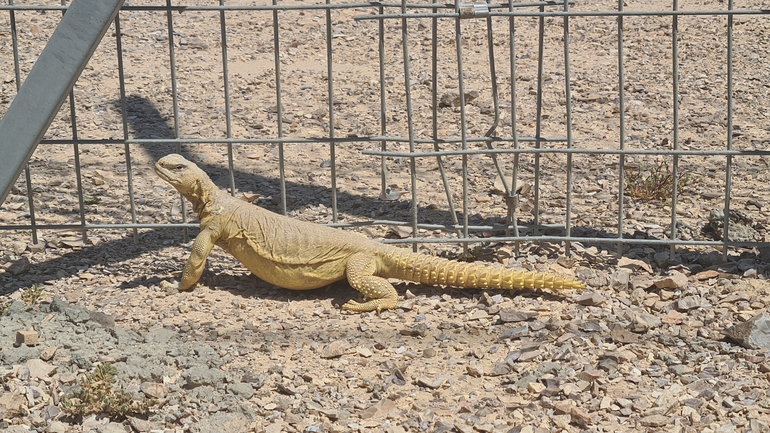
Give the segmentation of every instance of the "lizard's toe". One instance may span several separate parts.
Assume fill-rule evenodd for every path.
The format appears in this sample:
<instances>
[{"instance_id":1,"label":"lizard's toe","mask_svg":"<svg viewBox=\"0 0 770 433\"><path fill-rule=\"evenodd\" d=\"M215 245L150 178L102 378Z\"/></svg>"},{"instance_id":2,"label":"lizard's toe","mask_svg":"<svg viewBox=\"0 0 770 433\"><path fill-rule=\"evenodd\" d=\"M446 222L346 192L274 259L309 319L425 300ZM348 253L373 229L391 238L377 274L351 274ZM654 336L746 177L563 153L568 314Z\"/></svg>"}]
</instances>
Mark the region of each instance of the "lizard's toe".
<instances>
[{"instance_id":1,"label":"lizard's toe","mask_svg":"<svg viewBox=\"0 0 770 433\"><path fill-rule=\"evenodd\" d=\"M363 308L363 304L352 300L351 300L347 302L342 306L342 310L349 311L357 311L355 312L368 311L364 309Z\"/></svg>"},{"instance_id":2,"label":"lizard's toe","mask_svg":"<svg viewBox=\"0 0 770 433\"><path fill-rule=\"evenodd\" d=\"M348 311L360 312L379 311L396 308L397 304L397 300L389 299L376 299L361 303L352 300L345 303L342 307L343 310Z\"/></svg>"},{"instance_id":3,"label":"lizard's toe","mask_svg":"<svg viewBox=\"0 0 770 433\"><path fill-rule=\"evenodd\" d=\"M180 285L178 281L171 282L164 280L162 280L159 284L160 288L164 290L165 291L174 291L179 290Z\"/></svg>"}]
</instances>

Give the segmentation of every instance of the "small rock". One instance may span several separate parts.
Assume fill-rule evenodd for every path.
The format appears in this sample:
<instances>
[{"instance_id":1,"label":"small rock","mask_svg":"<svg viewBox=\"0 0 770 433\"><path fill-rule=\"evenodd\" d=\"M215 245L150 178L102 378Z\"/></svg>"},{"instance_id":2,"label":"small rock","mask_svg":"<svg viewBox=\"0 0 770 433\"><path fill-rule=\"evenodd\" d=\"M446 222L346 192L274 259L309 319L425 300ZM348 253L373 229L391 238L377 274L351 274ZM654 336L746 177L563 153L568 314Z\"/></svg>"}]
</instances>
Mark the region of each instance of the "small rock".
<instances>
[{"instance_id":1,"label":"small rock","mask_svg":"<svg viewBox=\"0 0 770 433\"><path fill-rule=\"evenodd\" d=\"M248 431L248 427L249 423L246 418L238 414L230 413L220 413L213 414L210 418L201 420L196 427L195 431L199 433L210 433L233 432ZM269 431L266 427L265 432ZM285 430L277 430L281 432ZM277 424L270 424L271 426Z\"/></svg>"},{"instance_id":2,"label":"small rock","mask_svg":"<svg viewBox=\"0 0 770 433\"><path fill-rule=\"evenodd\" d=\"M655 284L654 280L648 275L638 275L631 278L630 283L632 289L647 289Z\"/></svg>"},{"instance_id":3,"label":"small rock","mask_svg":"<svg viewBox=\"0 0 770 433\"><path fill-rule=\"evenodd\" d=\"M631 321L629 329L634 332L639 333L643 333L653 328L659 327L662 322L660 318L643 310L634 308L626 311L623 315L630 323Z\"/></svg>"},{"instance_id":4,"label":"small rock","mask_svg":"<svg viewBox=\"0 0 770 433\"><path fill-rule=\"evenodd\" d=\"M613 342L621 344L626 344L637 343L641 340L639 336L625 329L622 325L614 324L610 329L610 336Z\"/></svg>"},{"instance_id":5,"label":"small rock","mask_svg":"<svg viewBox=\"0 0 770 433\"><path fill-rule=\"evenodd\" d=\"M31 330L25 331L17 331L16 335L16 339L15 346L18 347L22 345L30 346L34 346L38 345L39 341L39 335L37 331Z\"/></svg>"},{"instance_id":6,"label":"small rock","mask_svg":"<svg viewBox=\"0 0 770 433\"><path fill-rule=\"evenodd\" d=\"M753 220L747 212L737 209L730 209L728 221L728 235L730 241L747 242L758 241L763 238L753 227ZM712 209L708 216L708 224L704 227L703 231L717 240L721 240L724 232L724 209Z\"/></svg>"},{"instance_id":7,"label":"small rock","mask_svg":"<svg viewBox=\"0 0 770 433\"><path fill-rule=\"evenodd\" d=\"M27 257L21 257L21 258L10 263L12 264L6 268L6 272L10 273L13 276L17 276L26 273L31 267L31 263Z\"/></svg>"},{"instance_id":8,"label":"small rock","mask_svg":"<svg viewBox=\"0 0 770 433\"><path fill-rule=\"evenodd\" d=\"M619 363L629 362L637 358L634 352L630 350L620 349L618 350L605 352L601 357L611 359Z\"/></svg>"},{"instance_id":9,"label":"small rock","mask_svg":"<svg viewBox=\"0 0 770 433\"><path fill-rule=\"evenodd\" d=\"M669 422L668 417L658 414L642 417L639 422L644 426L649 427L661 427L666 426Z\"/></svg>"},{"instance_id":10,"label":"small rock","mask_svg":"<svg viewBox=\"0 0 770 433\"><path fill-rule=\"evenodd\" d=\"M706 270L696 274L694 277L696 280L701 281L717 278L719 276L719 272L715 270Z\"/></svg>"},{"instance_id":11,"label":"small rock","mask_svg":"<svg viewBox=\"0 0 770 433\"><path fill-rule=\"evenodd\" d=\"M512 339L517 339L528 336L529 331L529 327L525 325L514 328L510 328L503 331L497 338L502 341Z\"/></svg>"},{"instance_id":12,"label":"small rock","mask_svg":"<svg viewBox=\"0 0 770 433\"><path fill-rule=\"evenodd\" d=\"M505 323L526 321L537 317L539 313L532 311L520 311L508 308L499 311L500 321Z\"/></svg>"},{"instance_id":13,"label":"small rock","mask_svg":"<svg viewBox=\"0 0 770 433\"><path fill-rule=\"evenodd\" d=\"M331 420L337 420L339 417L339 411L336 409L321 409L319 412Z\"/></svg>"},{"instance_id":14,"label":"small rock","mask_svg":"<svg viewBox=\"0 0 770 433\"><path fill-rule=\"evenodd\" d=\"M46 433L66 433L69 429L69 425L59 421L52 421L45 430ZM142 433L147 430L136 430Z\"/></svg>"},{"instance_id":15,"label":"small rock","mask_svg":"<svg viewBox=\"0 0 770 433\"><path fill-rule=\"evenodd\" d=\"M579 426L584 427L592 424L592 420L589 414L583 410L577 407L573 406L570 413L571 414L572 422Z\"/></svg>"},{"instance_id":16,"label":"small rock","mask_svg":"<svg viewBox=\"0 0 770 433\"><path fill-rule=\"evenodd\" d=\"M356 349L356 353L365 358L370 358L373 354L373 353L369 348L365 347L357 347Z\"/></svg>"},{"instance_id":17,"label":"small rock","mask_svg":"<svg viewBox=\"0 0 770 433\"><path fill-rule=\"evenodd\" d=\"M600 305L606 301L606 298L600 294L595 292L591 292L589 293L585 293L580 296L575 302L581 305L588 306L596 306Z\"/></svg>"},{"instance_id":18,"label":"small rock","mask_svg":"<svg viewBox=\"0 0 770 433\"><path fill-rule=\"evenodd\" d=\"M448 378L444 376L438 375L434 379L421 378L417 379L417 385L425 387L432 389L437 389L441 387Z\"/></svg>"},{"instance_id":19,"label":"small rock","mask_svg":"<svg viewBox=\"0 0 770 433\"><path fill-rule=\"evenodd\" d=\"M428 323L421 322L406 328L400 330L401 335L410 336L417 336L424 337L428 332Z\"/></svg>"},{"instance_id":20,"label":"small rock","mask_svg":"<svg viewBox=\"0 0 770 433\"><path fill-rule=\"evenodd\" d=\"M0 413L3 413L3 417L7 419L20 418L26 415L28 410L27 403L27 399L25 395L20 394L18 390L1 394L0 395Z\"/></svg>"},{"instance_id":21,"label":"small rock","mask_svg":"<svg viewBox=\"0 0 770 433\"><path fill-rule=\"evenodd\" d=\"M657 288L662 289L681 289L685 288L688 282L687 276L678 272L672 272L671 275L660 280L655 281L654 284Z\"/></svg>"},{"instance_id":22,"label":"small rock","mask_svg":"<svg viewBox=\"0 0 770 433\"><path fill-rule=\"evenodd\" d=\"M604 396L600 401L600 403L599 408L603 410L609 409L612 404L612 399L606 396Z\"/></svg>"},{"instance_id":23,"label":"small rock","mask_svg":"<svg viewBox=\"0 0 770 433\"><path fill-rule=\"evenodd\" d=\"M339 357L346 354L350 352L350 345L344 340L337 340L330 343L323 347L320 354L321 358L328 359Z\"/></svg>"},{"instance_id":24,"label":"small rock","mask_svg":"<svg viewBox=\"0 0 770 433\"><path fill-rule=\"evenodd\" d=\"M103 312L98 311L94 311L89 313L90 320L91 320L101 325L106 328L111 328L115 326L115 321L113 317Z\"/></svg>"},{"instance_id":25,"label":"small rock","mask_svg":"<svg viewBox=\"0 0 770 433\"><path fill-rule=\"evenodd\" d=\"M468 365L467 367L466 365L466 370L467 374L473 377L480 377L484 375L483 370L480 366L476 365Z\"/></svg>"},{"instance_id":26,"label":"small rock","mask_svg":"<svg viewBox=\"0 0 770 433\"><path fill-rule=\"evenodd\" d=\"M470 321L478 320L487 318L490 316L487 312L487 311L479 309L477 309L470 312L467 317L467 320Z\"/></svg>"},{"instance_id":27,"label":"small rock","mask_svg":"<svg viewBox=\"0 0 770 433\"><path fill-rule=\"evenodd\" d=\"M603 270L590 268L581 266L575 270L577 279L584 281L589 287L603 287L609 285L609 274ZM584 252L589 258L589 260L599 260L598 256L591 258L590 250L596 247L591 247Z\"/></svg>"},{"instance_id":28,"label":"small rock","mask_svg":"<svg viewBox=\"0 0 770 433\"><path fill-rule=\"evenodd\" d=\"M534 394L540 394L546 387L542 383L538 382L530 382L527 387L530 392Z\"/></svg>"},{"instance_id":29,"label":"small rock","mask_svg":"<svg viewBox=\"0 0 770 433\"><path fill-rule=\"evenodd\" d=\"M278 383L276 384L276 388L280 393L285 395L292 396L298 394L299 390L296 387L295 388L291 382L287 382L283 383Z\"/></svg>"},{"instance_id":30,"label":"small rock","mask_svg":"<svg viewBox=\"0 0 770 433\"><path fill-rule=\"evenodd\" d=\"M397 409L396 404L391 400L386 398L381 400L363 411L360 416L363 419L385 419L389 414Z\"/></svg>"},{"instance_id":31,"label":"small rock","mask_svg":"<svg viewBox=\"0 0 770 433\"><path fill-rule=\"evenodd\" d=\"M143 382L140 386L140 390L147 396L151 398L159 399L164 397L167 393L167 389L163 384L152 382Z\"/></svg>"},{"instance_id":32,"label":"small rock","mask_svg":"<svg viewBox=\"0 0 770 433\"><path fill-rule=\"evenodd\" d=\"M128 417L129 424L136 432L141 433L146 433L159 430L163 431L162 430L161 426L154 422L141 419L142 418Z\"/></svg>"},{"instance_id":33,"label":"small rock","mask_svg":"<svg viewBox=\"0 0 770 433\"><path fill-rule=\"evenodd\" d=\"M410 237L413 229L411 227L401 226L390 226L389 231L397 236L402 239ZM400 196L399 192L394 192L391 194L395 194L396 197L391 200L397 200ZM388 199L392 199L388 195Z\"/></svg>"},{"instance_id":34,"label":"small rock","mask_svg":"<svg viewBox=\"0 0 770 433\"><path fill-rule=\"evenodd\" d=\"M681 324L687 316L687 315L679 312L675 310L669 310L669 312L661 319L663 323L674 325Z\"/></svg>"},{"instance_id":35,"label":"small rock","mask_svg":"<svg viewBox=\"0 0 770 433\"><path fill-rule=\"evenodd\" d=\"M99 170L94 170L92 173L92 177L91 179L94 185L104 185L106 182L106 178L105 173Z\"/></svg>"},{"instance_id":36,"label":"small rock","mask_svg":"<svg viewBox=\"0 0 770 433\"><path fill-rule=\"evenodd\" d=\"M552 415L551 418L552 422L561 430L569 431L569 426L572 420L571 415L567 414L560 415Z\"/></svg>"},{"instance_id":37,"label":"small rock","mask_svg":"<svg viewBox=\"0 0 770 433\"><path fill-rule=\"evenodd\" d=\"M599 320L590 320L584 321L579 322L577 326L581 330L585 332L599 332L603 330L603 327Z\"/></svg>"},{"instance_id":38,"label":"small rock","mask_svg":"<svg viewBox=\"0 0 770 433\"><path fill-rule=\"evenodd\" d=\"M202 367L194 367L186 372L186 383L188 388L195 388L199 386L210 386L217 387L222 384L225 378L225 374L221 370L215 369L210 369Z\"/></svg>"},{"instance_id":39,"label":"small rock","mask_svg":"<svg viewBox=\"0 0 770 433\"><path fill-rule=\"evenodd\" d=\"M500 362L496 362L498 363L493 364L492 369L489 373L489 376L502 376L510 373L512 369L511 370L511 366L506 363Z\"/></svg>"},{"instance_id":40,"label":"small rock","mask_svg":"<svg viewBox=\"0 0 770 433\"><path fill-rule=\"evenodd\" d=\"M669 252L658 252L660 253L655 253L653 258L658 267L663 268L667 266L669 262L671 256Z\"/></svg>"},{"instance_id":41,"label":"small rock","mask_svg":"<svg viewBox=\"0 0 770 433\"><path fill-rule=\"evenodd\" d=\"M608 374L612 374L616 372L618 368L618 361L614 359L608 358L604 358L599 361L597 365L598 369L606 371Z\"/></svg>"},{"instance_id":42,"label":"small rock","mask_svg":"<svg viewBox=\"0 0 770 433\"><path fill-rule=\"evenodd\" d=\"M742 346L751 349L766 349L770 348L770 314L762 313L754 316L746 322L740 323L729 328L724 333L726 336Z\"/></svg>"},{"instance_id":43,"label":"small rock","mask_svg":"<svg viewBox=\"0 0 770 433\"><path fill-rule=\"evenodd\" d=\"M460 106L461 102L460 94L456 92L447 92L442 95L440 99L439 107L451 107L455 108ZM465 103L467 104L476 99L479 93L476 91L471 91L469 92L465 92Z\"/></svg>"},{"instance_id":44,"label":"small rock","mask_svg":"<svg viewBox=\"0 0 770 433\"><path fill-rule=\"evenodd\" d=\"M455 429L453 424L450 424L440 420L435 423L435 424L433 428L433 433L448 433L454 431Z\"/></svg>"},{"instance_id":45,"label":"small rock","mask_svg":"<svg viewBox=\"0 0 770 433\"><path fill-rule=\"evenodd\" d=\"M700 307L700 297L692 295L679 299L676 304L676 308L681 311L688 311Z\"/></svg>"},{"instance_id":46,"label":"small rock","mask_svg":"<svg viewBox=\"0 0 770 433\"><path fill-rule=\"evenodd\" d=\"M267 433L280 433L284 432L286 427L286 423L277 420L275 421L264 428L264 432ZM321 431L323 430L318 430Z\"/></svg>"},{"instance_id":47,"label":"small rock","mask_svg":"<svg viewBox=\"0 0 770 433\"><path fill-rule=\"evenodd\" d=\"M15 255L20 255L26 251L27 247L27 246L26 242L20 241L12 241L9 246L12 252L13 251Z\"/></svg>"},{"instance_id":48,"label":"small rock","mask_svg":"<svg viewBox=\"0 0 770 433\"><path fill-rule=\"evenodd\" d=\"M50 361L54 356L58 348L54 347L45 347L42 351L39 358L44 361Z\"/></svg>"},{"instance_id":49,"label":"small rock","mask_svg":"<svg viewBox=\"0 0 770 433\"><path fill-rule=\"evenodd\" d=\"M747 270L743 273L743 277L749 279L754 279L758 277L758 272L756 268L752 268Z\"/></svg>"},{"instance_id":50,"label":"small rock","mask_svg":"<svg viewBox=\"0 0 770 433\"><path fill-rule=\"evenodd\" d=\"M539 350L529 350L527 351L523 351L518 359L519 362L526 362L534 359L538 357L542 352Z\"/></svg>"},{"instance_id":51,"label":"small rock","mask_svg":"<svg viewBox=\"0 0 770 433\"><path fill-rule=\"evenodd\" d=\"M37 379L44 379L50 376L57 371L57 367L49 364L39 359L31 359L26 362L25 366L29 369L30 377Z\"/></svg>"},{"instance_id":52,"label":"small rock","mask_svg":"<svg viewBox=\"0 0 770 433\"><path fill-rule=\"evenodd\" d=\"M641 260L637 259L631 259L624 256L618 260L618 268L626 268L632 272L641 269L651 274L653 273L651 266L647 263Z\"/></svg>"},{"instance_id":53,"label":"small rock","mask_svg":"<svg viewBox=\"0 0 770 433\"><path fill-rule=\"evenodd\" d=\"M609 280L609 287L617 291L627 291L630 281L630 277L631 271L628 269L618 269L610 275Z\"/></svg>"},{"instance_id":54,"label":"small rock","mask_svg":"<svg viewBox=\"0 0 770 433\"><path fill-rule=\"evenodd\" d=\"M574 405L571 401L556 401L553 405L554 412L557 414L570 414Z\"/></svg>"},{"instance_id":55,"label":"small rock","mask_svg":"<svg viewBox=\"0 0 770 433\"><path fill-rule=\"evenodd\" d=\"M486 292L482 292L482 301L486 306L490 307L492 306L503 302L505 298L502 295L498 294L491 296Z\"/></svg>"},{"instance_id":56,"label":"small rock","mask_svg":"<svg viewBox=\"0 0 770 433\"><path fill-rule=\"evenodd\" d=\"M251 398L254 394L254 389L250 384L238 382L227 385L227 393L235 395L247 400Z\"/></svg>"}]
</instances>

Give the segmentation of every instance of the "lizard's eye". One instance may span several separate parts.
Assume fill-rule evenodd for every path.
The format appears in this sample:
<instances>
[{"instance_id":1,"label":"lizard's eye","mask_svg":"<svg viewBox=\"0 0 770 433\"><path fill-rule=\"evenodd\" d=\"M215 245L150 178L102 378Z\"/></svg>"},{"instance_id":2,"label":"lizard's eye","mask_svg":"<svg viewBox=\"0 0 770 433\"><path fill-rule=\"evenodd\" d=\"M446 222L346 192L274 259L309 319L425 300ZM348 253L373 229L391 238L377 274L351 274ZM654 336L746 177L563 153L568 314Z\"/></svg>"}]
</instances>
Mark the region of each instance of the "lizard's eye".
<instances>
[{"instance_id":1,"label":"lizard's eye","mask_svg":"<svg viewBox=\"0 0 770 433\"><path fill-rule=\"evenodd\" d=\"M182 164L178 164L174 166L173 165L172 169L178 171L180 171L184 169L186 167Z\"/></svg>"}]
</instances>

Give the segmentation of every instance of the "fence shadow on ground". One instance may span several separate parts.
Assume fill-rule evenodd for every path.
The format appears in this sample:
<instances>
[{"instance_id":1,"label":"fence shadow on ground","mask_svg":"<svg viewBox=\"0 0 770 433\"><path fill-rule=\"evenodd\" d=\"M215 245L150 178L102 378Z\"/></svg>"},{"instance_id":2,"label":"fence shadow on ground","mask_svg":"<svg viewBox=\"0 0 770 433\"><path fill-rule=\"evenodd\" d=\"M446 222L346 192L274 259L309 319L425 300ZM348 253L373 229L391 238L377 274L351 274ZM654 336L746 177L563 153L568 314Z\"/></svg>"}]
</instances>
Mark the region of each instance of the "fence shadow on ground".
<instances>
[{"instance_id":1,"label":"fence shadow on ground","mask_svg":"<svg viewBox=\"0 0 770 433\"><path fill-rule=\"evenodd\" d=\"M159 234L168 229L153 229L142 232L140 244L135 244L131 236L121 239L87 247L81 250L69 251L57 257L34 264L33 276L14 277L6 282L4 291L8 293L36 284L41 284L60 278L63 270L67 277L76 275L78 270L72 263L88 263L92 266L99 265L105 266L130 260L150 251L161 249L164 245ZM174 138L174 129L149 99L137 96L131 96L127 98L128 117L133 137L138 138ZM287 188L303 191L288 204L290 210L300 209L307 206L316 206L319 202L319 198L330 194L330 188L322 186L311 186L298 184L287 181ZM378 201L377 198L356 195L342 191L338 193L339 212L365 217L361 208L350 204L364 200ZM235 173L236 187L247 192L254 181L274 186L276 192L279 188L278 180L240 171ZM147 156L155 160L169 153L178 152L176 144L166 145L142 145L138 146ZM227 168L202 163L202 169L208 173L220 188L228 188ZM154 275L138 275L122 284L124 288L156 284L160 279ZM453 219L448 212L422 208L418 212L430 212L448 224ZM181 146L181 155L194 160L194 145ZM474 224L493 225L501 222L501 218L487 218L474 221ZM595 231L591 227L576 227L574 233L585 233L585 236ZM173 271L180 271L187 256L178 258ZM288 291L285 295L280 295L278 299L287 299L297 292ZM309 293L328 293L324 291L310 291L298 296L315 296ZM609 264L591 264L591 267L613 267ZM668 250L668 246L658 246L655 250L664 251ZM120 109L120 101L114 101L115 109ZM135 274L137 269L127 269L126 273ZM606 233L601 237L614 238L612 234ZM152 274L154 269L147 269L147 274ZM608 244L595 244L600 248ZM243 279L252 278L244 274ZM183 239L179 235L178 242Z\"/></svg>"}]
</instances>

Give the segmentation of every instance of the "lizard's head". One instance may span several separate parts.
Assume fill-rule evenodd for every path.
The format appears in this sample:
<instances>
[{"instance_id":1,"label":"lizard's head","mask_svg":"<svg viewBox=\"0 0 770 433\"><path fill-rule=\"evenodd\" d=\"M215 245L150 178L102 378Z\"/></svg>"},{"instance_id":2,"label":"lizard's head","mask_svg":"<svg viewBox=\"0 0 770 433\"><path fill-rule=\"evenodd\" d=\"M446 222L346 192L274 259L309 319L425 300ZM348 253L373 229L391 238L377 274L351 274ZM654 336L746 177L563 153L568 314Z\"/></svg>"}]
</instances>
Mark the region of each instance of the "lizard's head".
<instances>
[{"instance_id":1,"label":"lizard's head","mask_svg":"<svg viewBox=\"0 0 770 433\"><path fill-rule=\"evenodd\" d=\"M209 177L198 167L192 162L177 154L169 154L158 161L155 165L155 171L158 175L173 186L183 195L190 198L198 194L201 187L201 183Z\"/></svg>"}]
</instances>

